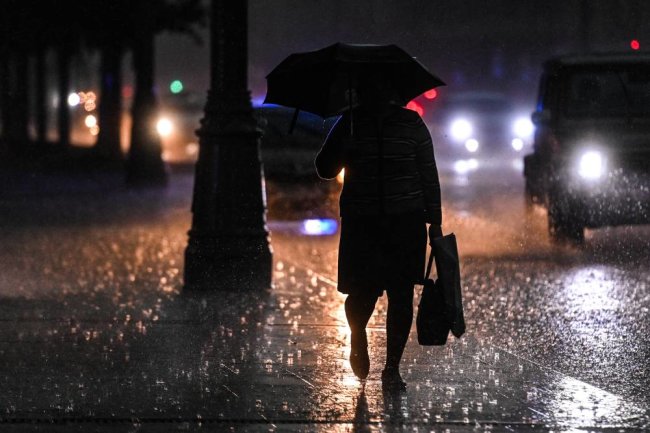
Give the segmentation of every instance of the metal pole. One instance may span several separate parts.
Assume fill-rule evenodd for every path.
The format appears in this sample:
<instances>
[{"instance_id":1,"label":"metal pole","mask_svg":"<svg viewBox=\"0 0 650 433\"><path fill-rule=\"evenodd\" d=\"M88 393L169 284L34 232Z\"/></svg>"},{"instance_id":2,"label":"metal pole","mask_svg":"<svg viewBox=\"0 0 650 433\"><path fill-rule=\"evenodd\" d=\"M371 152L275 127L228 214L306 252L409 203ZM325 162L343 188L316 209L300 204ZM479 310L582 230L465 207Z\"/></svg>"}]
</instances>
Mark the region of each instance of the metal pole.
<instances>
[{"instance_id":1,"label":"metal pole","mask_svg":"<svg viewBox=\"0 0 650 433\"><path fill-rule=\"evenodd\" d=\"M198 134L200 147L196 169L192 208L193 218L185 255L185 289L221 290L269 287L271 282L272 255L266 223L266 205L263 174L259 148L261 132L254 117L247 82L247 0L212 0L211 23L211 86Z\"/></svg>"}]
</instances>

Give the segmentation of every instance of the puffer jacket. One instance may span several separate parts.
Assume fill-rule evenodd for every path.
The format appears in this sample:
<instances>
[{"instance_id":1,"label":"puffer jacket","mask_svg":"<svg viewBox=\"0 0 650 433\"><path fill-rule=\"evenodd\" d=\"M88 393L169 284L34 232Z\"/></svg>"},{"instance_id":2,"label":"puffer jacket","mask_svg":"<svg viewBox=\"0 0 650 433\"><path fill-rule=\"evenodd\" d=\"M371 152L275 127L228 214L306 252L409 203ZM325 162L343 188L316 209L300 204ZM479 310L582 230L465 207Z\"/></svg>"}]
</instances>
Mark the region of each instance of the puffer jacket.
<instances>
[{"instance_id":1,"label":"puffer jacket","mask_svg":"<svg viewBox=\"0 0 650 433\"><path fill-rule=\"evenodd\" d=\"M344 185L340 198L340 213L342 218L355 216L360 217L387 215L423 211L427 222L436 225L441 225L441 193L431 137L426 126L418 114L411 110L392 105L389 111L380 116L360 108L355 109L352 114L353 137L350 136L350 113L344 114L331 130L315 160L316 169L319 176L325 179L334 178L345 167Z\"/></svg>"}]
</instances>

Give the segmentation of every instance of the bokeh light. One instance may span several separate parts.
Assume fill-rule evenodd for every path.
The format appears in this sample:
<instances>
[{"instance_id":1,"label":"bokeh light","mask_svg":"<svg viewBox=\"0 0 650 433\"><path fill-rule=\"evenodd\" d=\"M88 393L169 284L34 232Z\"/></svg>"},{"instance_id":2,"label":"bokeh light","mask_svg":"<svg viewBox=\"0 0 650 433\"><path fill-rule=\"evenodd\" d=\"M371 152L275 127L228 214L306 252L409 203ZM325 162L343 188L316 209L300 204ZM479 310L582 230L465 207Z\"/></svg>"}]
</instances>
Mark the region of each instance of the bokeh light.
<instances>
[{"instance_id":1,"label":"bokeh light","mask_svg":"<svg viewBox=\"0 0 650 433\"><path fill-rule=\"evenodd\" d=\"M414 101L410 101L406 106L406 108L410 110L415 111L421 116L423 116L424 112L424 111L421 105L418 103Z\"/></svg>"},{"instance_id":2,"label":"bokeh light","mask_svg":"<svg viewBox=\"0 0 650 433\"><path fill-rule=\"evenodd\" d=\"M77 106L80 102L81 101L80 96L76 93L70 93L68 96L67 101L69 106L73 107Z\"/></svg>"},{"instance_id":3,"label":"bokeh light","mask_svg":"<svg viewBox=\"0 0 650 433\"><path fill-rule=\"evenodd\" d=\"M435 99L437 96L437 91L436 89L432 89L425 92L424 95L425 98L431 100Z\"/></svg>"},{"instance_id":4,"label":"bokeh light","mask_svg":"<svg viewBox=\"0 0 650 433\"><path fill-rule=\"evenodd\" d=\"M95 100L93 99L87 99L85 103L84 104L84 109L89 112L95 110L96 106Z\"/></svg>"},{"instance_id":5,"label":"bokeh light","mask_svg":"<svg viewBox=\"0 0 650 433\"><path fill-rule=\"evenodd\" d=\"M85 118L84 122L87 127L90 128L97 126L97 118L93 115L87 115Z\"/></svg>"},{"instance_id":6,"label":"bokeh light","mask_svg":"<svg viewBox=\"0 0 650 433\"><path fill-rule=\"evenodd\" d=\"M170 86L170 90L173 94L177 94L181 92L182 92L183 88L184 88L183 83L179 80L175 80L171 82Z\"/></svg>"},{"instance_id":7,"label":"bokeh light","mask_svg":"<svg viewBox=\"0 0 650 433\"><path fill-rule=\"evenodd\" d=\"M173 124L170 119L164 118L160 118L157 123L156 127L158 134L162 137L166 137L170 135L173 131Z\"/></svg>"},{"instance_id":8,"label":"bokeh light","mask_svg":"<svg viewBox=\"0 0 650 433\"><path fill-rule=\"evenodd\" d=\"M472 153L476 152L478 150L479 146L479 142L475 139L470 139L465 142L465 146L468 151Z\"/></svg>"}]
</instances>

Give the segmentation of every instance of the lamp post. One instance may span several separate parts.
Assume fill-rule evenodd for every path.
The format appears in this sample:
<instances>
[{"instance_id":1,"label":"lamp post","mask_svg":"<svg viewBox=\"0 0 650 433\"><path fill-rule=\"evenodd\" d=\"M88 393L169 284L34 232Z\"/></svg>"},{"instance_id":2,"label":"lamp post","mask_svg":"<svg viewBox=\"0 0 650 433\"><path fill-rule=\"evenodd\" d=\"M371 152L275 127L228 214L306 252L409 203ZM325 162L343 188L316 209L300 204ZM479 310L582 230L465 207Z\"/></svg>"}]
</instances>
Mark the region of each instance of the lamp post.
<instances>
[{"instance_id":1,"label":"lamp post","mask_svg":"<svg viewBox=\"0 0 650 433\"><path fill-rule=\"evenodd\" d=\"M272 255L266 223L266 202L259 148L261 132L254 117L247 82L247 0L211 0L211 83L204 114L198 134L200 147L195 170L195 180L192 206L193 218L185 255L185 288L202 290L255 287L268 287L271 281Z\"/></svg>"}]
</instances>

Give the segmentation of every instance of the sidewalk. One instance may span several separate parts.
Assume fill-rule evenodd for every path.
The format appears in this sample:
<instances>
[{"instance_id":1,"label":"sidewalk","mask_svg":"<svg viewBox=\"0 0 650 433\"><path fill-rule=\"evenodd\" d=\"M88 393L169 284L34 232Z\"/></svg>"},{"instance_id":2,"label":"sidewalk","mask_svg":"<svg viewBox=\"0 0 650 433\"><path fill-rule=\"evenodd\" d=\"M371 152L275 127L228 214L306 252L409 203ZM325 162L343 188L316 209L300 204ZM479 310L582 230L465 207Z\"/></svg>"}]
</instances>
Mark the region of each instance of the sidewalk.
<instances>
[{"instance_id":1,"label":"sidewalk","mask_svg":"<svg viewBox=\"0 0 650 433\"><path fill-rule=\"evenodd\" d=\"M534 364L478 339L474 333L443 348L422 348L412 339L408 345L403 371L410 388L404 395L382 395L379 376L384 340L383 324L376 320L369 331L373 366L364 391L346 363L349 339L341 301L329 281L307 271L278 262L274 290L265 296L227 292L201 297L177 295L159 299L156 292L142 293L138 304L153 309L126 308L107 299L96 299L93 305L76 296L62 301L3 301L0 308L3 323L0 339L2 382L0 429L42 426L45 431L56 431L47 423L56 422L56 428L138 425L172 431L203 425L221 431L318 431L369 431L377 427L389 432L397 426L429 430L494 431L529 428L559 430L579 429L598 430L647 428L648 419L643 410L599 389Z\"/></svg>"},{"instance_id":2,"label":"sidewalk","mask_svg":"<svg viewBox=\"0 0 650 433\"><path fill-rule=\"evenodd\" d=\"M72 209L69 197L46 200L47 209L68 208L45 225L16 220L14 225L0 228L0 392L0 432L137 431L295 432L444 431L639 431L650 426L649 409L633 405L608 392L508 353L470 323L467 335L441 348L419 347L413 331L401 368L409 390L397 395L382 394L379 376L383 359L385 299L370 322L371 372L364 389L353 375L347 361L349 341L342 300L331 279L276 252L273 290L253 293L242 287L226 287L207 295L182 293L182 254L189 222L187 184L162 192L151 191L137 197L128 192L85 199L83 209ZM288 236L277 235L273 242L301 242ZM42 204L20 204L22 214ZM92 216L111 211L97 224Z\"/></svg>"}]
</instances>

